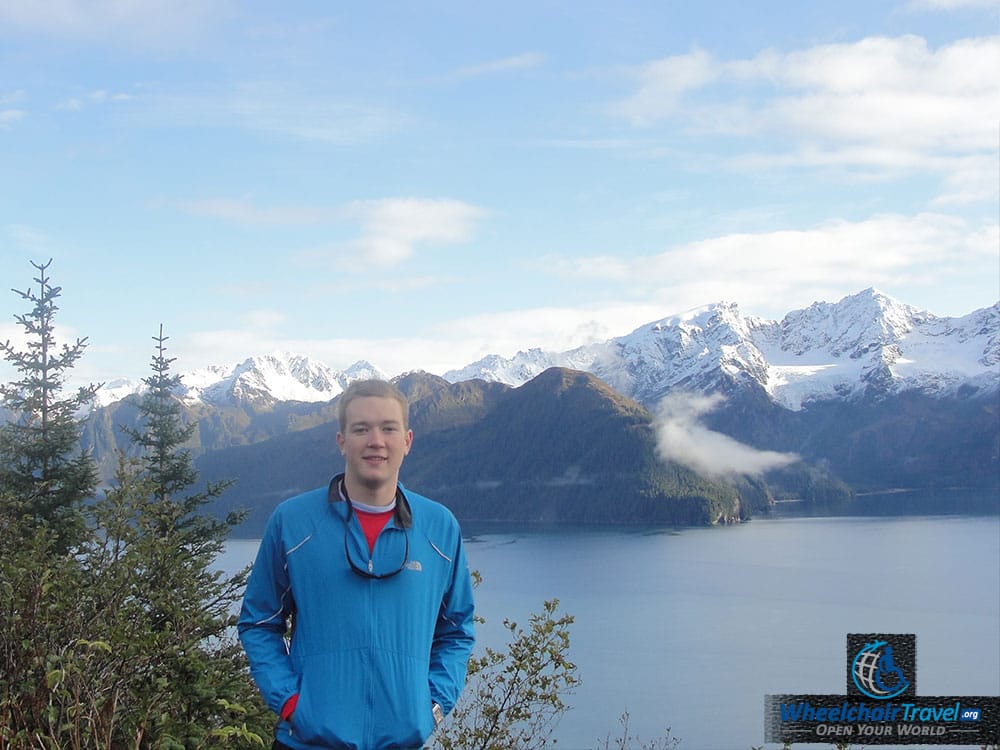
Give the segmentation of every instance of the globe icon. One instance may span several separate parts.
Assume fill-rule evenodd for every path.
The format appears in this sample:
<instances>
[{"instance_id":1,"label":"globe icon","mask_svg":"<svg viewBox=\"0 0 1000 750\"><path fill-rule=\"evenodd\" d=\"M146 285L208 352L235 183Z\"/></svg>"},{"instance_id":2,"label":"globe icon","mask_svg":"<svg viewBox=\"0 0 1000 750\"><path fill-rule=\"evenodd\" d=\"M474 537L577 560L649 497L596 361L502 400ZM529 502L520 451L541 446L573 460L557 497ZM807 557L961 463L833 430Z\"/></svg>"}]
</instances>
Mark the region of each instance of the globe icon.
<instances>
[{"instance_id":1,"label":"globe icon","mask_svg":"<svg viewBox=\"0 0 1000 750\"><path fill-rule=\"evenodd\" d=\"M903 693L910 686L902 671L894 662L892 648L885 640L866 644L857 654L852 665L852 674L855 684L862 693L877 700L888 700Z\"/></svg>"}]
</instances>

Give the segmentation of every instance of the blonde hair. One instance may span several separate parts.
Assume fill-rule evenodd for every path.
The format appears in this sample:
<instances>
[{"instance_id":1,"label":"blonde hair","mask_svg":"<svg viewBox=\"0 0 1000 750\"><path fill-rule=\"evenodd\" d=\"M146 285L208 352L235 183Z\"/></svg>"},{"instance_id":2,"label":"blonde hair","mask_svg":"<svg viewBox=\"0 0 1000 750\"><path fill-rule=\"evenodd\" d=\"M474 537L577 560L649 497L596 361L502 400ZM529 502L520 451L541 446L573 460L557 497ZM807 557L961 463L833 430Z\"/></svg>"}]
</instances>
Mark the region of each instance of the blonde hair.
<instances>
[{"instance_id":1,"label":"blonde hair","mask_svg":"<svg viewBox=\"0 0 1000 750\"><path fill-rule=\"evenodd\" d=\"M393 398L401 405L403 420L403 430L408 429L408 421L409 403L405 395L394 385L386 381L375 379L353 381L341 395L338 402L338 430L343 431L346 427L346 416L347 408L350 402L358 398L368 397Z\"/></svg>"}]
</instances>

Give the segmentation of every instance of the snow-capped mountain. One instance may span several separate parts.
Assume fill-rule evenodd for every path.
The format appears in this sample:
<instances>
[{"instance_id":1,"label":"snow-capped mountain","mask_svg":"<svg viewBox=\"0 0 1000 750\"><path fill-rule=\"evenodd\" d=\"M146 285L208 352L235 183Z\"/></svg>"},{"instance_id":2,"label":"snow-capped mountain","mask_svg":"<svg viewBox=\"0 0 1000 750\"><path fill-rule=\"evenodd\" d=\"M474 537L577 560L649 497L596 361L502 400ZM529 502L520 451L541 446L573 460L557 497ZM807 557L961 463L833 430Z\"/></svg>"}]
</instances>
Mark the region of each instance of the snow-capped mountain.
<instances>
[{"instance_id":1,"label":"snow-capped mountain","mask_svg":"<svg viewBox=\"0 0 1000 750\"><path fill-rule=\"evenodd\" d=\"M237 404L264 405L284 401L294 401L310 403L330 401L342 392L352 381L367 378L388 378L385 372L365 361L360 361L343 371L333 369L322 363L302 355L284 352L251 357L237 364L210 366L181 374L181 387L179 395L189 406L201 402L216 406ZM104 385L98 392L96 406L106 406L133 394L141 393L145 386L142 382L122 379Z\"/></svg>"},{"instance_id":2,"label":"snow-capped mountain","mask_svg":"<svg viewBox=\"0 0 1000 750\"><path fill-rule=\"evenodd\" d=\"M490 355L461 369L449 371L443 377L451 383L474 379L480 379L490 382L499 382L511 385L520 385L532 379L550 367L555 366L586 371L593 366L596 350L586 349L578 349L563 353L555 353L534 348L519 353L514 358L505 358L498 355Z\"/></svg>"},{"instance_id":3,"label":"snow-capped mountain","mask_svg":"<svg viewBox=\"0 0 1000 750\"><path fill-rule=\"evenodd\" d=\"M523 433L523 419L499 413L517 402L547 425L582 420L592 435L613 429L603 422L636 399L652 411L672 389L725 394L725 404L705 417L705 426L753 448L800 456L804 467L790 473L785 491L827 500L842 483L871 491L912 487L996 487L998 457L996 411L1000 388L1000 303L955 318L937 317L870 288L834 303L818 302L775 321L744 315L735 303L717 303L651 322L624 336L562 353L531 349L511 358L489 357L443 377L417 372L397 380L417 407L410 413L423 432L448 431L449 439L425 442L430 486L460 487L475 495L481 466L458 482L446 457L467 438L476 445L522 443L533 467L545 449ZM200 424L191 442L206 476L214 480L237 475L259 493L269 480L271 463L301 471L304 454L319 473L328 471L336 414L330 403L353 379L388 376L365 361L340 372L301 355L278 353L250 358L236 365L212 367L181 375L187 418ZM119 451L131 449L123 427L137 427L137 410L110 405L87 423L81 445L98 459L104 479L113 476ZM449 430L472 429L482 419L488 426L473 437L459 438ZM275 486L257 498L263 503L293 487ZM563 385L584 383L573 399L565 399ZM115 395L129 392L129 383L112 383ZM536 385L511 391L496 383L520 387L531 381Z\"/></svg>"},{"instance_id":4,"label":"snow-capped mountain","mask_svg":"<svg viewBox=\"0 0 1000 750\"><path fill-rule=\"evenodd\" d=\"M623 394L651 406L672 389L712 392L757 385L781 406L797 411L810 401L853 397L867 392L894 393L910 389L943 395L964 387L988 392L1000 388L1000 303L957 318L940 317L898 301L875 289L868 289L834 303L821 302L790 312L780 322L743 314L736 303L718 302L649 323L622 337L562 352L527 349L510 358L492 355L442 376L451 383L474 379L520 386L554 365L592 373ZM209 367L182 374L182 398L188 403L266 405L287 401L314 403L333 400L352 380L389 375L364 360L341 372L302 355L279 352L249 358L238 364ZM99 390L98 405L107 405L141 389L141 382L115 381Z\"/></svg>"},{"instance_id":5,"label":"snow-capped mountain","mask_svg":"<svg viewBox=\"0 0 1000 750\"><path fill-rule=\"evenodd\" d=\"M83 414L89 413L92 408L104 407L119 401L133 394L141 392L145 386L141 381L127 378L122 378L106 382L98 389L92 404L83 410Z\"/></svg>"},{"instance_id":6,"label":"snow-capped mountain","mask_svg":"<svg viewBox=\"0 0 1000 750\"><path fill-rule=\"evenodd\" d=\"M717 303L649 323L620 338L562 353L548 353L536 349L507 358L490 357L443 376L452 382L473 377L519 386L550 366L567 366L592 372L617 390L646 404L656 403L667 391L678 388L713 392L757 383L778 404L795 411L811 400L851 397L873 388L885 393L913 389L942 394L964 385L982 389L996 389L1000 383L1000 303L959 318L938 317L898 301L872 288L833 303L819 302L774 321L743 315L735 303Z\"/></svg>"},{"instance_id":7,"label":"snow-capped mountain","mask_svg":"<svg viewBox=\"0 0 1000 750\"><path fill-rule=\"evenodd\" d=\"M385 373L367 362L360 361L344 371L335 370L306 356L284 352L277 352L271 354L251 357L236 365L227 367L209 367L180 376L184 388L181 398L190 403L200 401L215 405L235 403L271 403L280 401L319 402L332 400L354 380L371 377L386 377Z\"/></svg>"},{"instance_id":8,"label":"snow-capped mountain","mask_svg":"<svg viewBox=\"0 0 1000 750\"><path fill-rule=\"evenodd\" d=\"M958 318L941 318L899 302L874 290L868 290L833 304L819 303L786 316L759 346L770 364L766 389L781 404L796 409L807 400L856 394L870 387L895 392L912 389L932 393L946 393L963 386L987 390L997 389L1000 379L1000 303Z\"/></svg>"}]
</instances>

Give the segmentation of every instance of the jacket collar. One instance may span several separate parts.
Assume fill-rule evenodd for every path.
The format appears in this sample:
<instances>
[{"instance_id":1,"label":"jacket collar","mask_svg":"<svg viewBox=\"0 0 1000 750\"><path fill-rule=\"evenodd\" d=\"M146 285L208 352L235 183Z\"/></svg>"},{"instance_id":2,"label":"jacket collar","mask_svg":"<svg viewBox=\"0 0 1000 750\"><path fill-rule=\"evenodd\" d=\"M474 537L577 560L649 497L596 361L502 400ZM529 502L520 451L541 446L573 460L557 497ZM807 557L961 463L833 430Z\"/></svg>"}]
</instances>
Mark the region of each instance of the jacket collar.
<instances>
[{"instance_id":1,"label":"jacket collar","mask_svg":"<svg viewBox=\"0 0 1000 750\"><path fill-rule=\"evenodd\" d=\"M401 485L397 484L396 493L396 503L394 515L394 519L400 528L412 528L412 513L409 502ZM328 487L328 501L334 503L350 501L343 483L345 474L341 473L332 478Z\"/></svg>"}]
</instances>

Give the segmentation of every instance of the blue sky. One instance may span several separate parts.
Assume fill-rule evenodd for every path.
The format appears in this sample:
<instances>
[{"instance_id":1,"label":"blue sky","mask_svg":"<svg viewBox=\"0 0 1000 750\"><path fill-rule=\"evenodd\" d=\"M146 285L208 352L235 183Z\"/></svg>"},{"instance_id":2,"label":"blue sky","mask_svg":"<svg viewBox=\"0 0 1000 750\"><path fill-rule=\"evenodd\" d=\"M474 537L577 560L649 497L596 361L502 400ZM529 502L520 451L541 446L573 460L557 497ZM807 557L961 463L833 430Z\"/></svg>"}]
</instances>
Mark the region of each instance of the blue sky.
<instances>
[{"instance_id":1,"label":"blue sky","mask_svg":"<svg viewBox=\"0 0 1000 750\"><path fill-rule=\"evenodd\" d=\"M60 334L90 339L79 373L95 381L147 374L152 336L163 322L180 371L282 349L307 354L340 369L365 358L392 374L415 368L440 374L491 353L508 355L533 346L559 350L629 332L641 324L712 302L736 301L745 313L774 318L818 300L834 301L870 286L938 315L963 315L1000 299L1000 235L998 231L1000 18L995 0L755 2L238 2L226 0L0 0L0 289L31 285L31 262L52 259L51 276L63 289ZM20 338L12 316L26 308L15 293L0 296L0 338Z\"/></svg>"}]
</instances>

